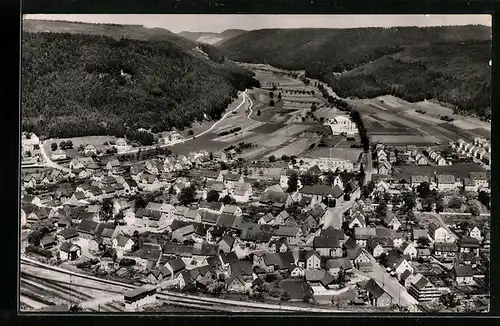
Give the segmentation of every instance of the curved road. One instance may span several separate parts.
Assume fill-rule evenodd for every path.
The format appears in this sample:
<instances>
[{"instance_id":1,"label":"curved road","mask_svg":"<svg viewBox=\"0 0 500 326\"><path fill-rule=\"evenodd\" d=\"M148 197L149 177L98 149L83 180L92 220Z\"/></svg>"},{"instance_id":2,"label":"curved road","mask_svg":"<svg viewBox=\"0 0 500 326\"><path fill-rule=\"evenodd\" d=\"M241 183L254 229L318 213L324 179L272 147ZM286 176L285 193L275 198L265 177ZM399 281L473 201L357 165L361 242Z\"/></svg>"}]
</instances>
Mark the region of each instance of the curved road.
<instances>
[{"instance_id":1,"label":"curved road","mask_svg":"<svg viewBox=\"0 0 500 326\"><path fill-rule=\"evenodd\" d=\"M234 112L240 108L245 103L246 95L247 90L246 90L242 92L242 101L236 108L229 111L217 121L208 129L207 130L200 133L189 138L171 142L172 143L160 145L147 147L142 147L135 149L118 153L116 155L131 154L138 152L140 148L144 150L145 150L158 147L161 148L172 146L181 143L200 137L211 131L230 114Z\"/></svg>"},{"instance_id":2,"label":"curved road","mask_svg":"<svg viewBox=\"0 0 500 326\"><path fill-rule=\"evenodd\" d=\"M245 90L242 94L242 102L234 109L227 112L222 118L217 121L207 130L189 139L193 139L202 136L207 133L213 130L214 127L216 126L230 114L234 112L240 108L245 102L246 99L250 100L247 95L247 90Z\"/></svg>"},{"instance_id":3,"label":"curved road","mask_svg":"<svg viewBox=\"0 0 500 326\"><path fill-rule=\"evenodd\" d=\"M45 151L44 142L41 142L40 145L41 149L40 151L43 158L45 162L45 166L52 167L52 168L61 170L67 173L71 173L71 169L64 167L52 161Z\"/></svg>"},{"instance_id":4,"label":"curved road","mask_svg":"<svg viewBox=\"0 0 500 326\"><path fill-rule=\"evenodd\" d=\"M211 131L230 114L234 112L240 108L245 102L247 98L252 105L250 98L246 95L247 89L242 94L242 102L234 109L226 112L224 116L213 124L209 129L194 136L190 138L181 140L167 144L157 146L162 148L165 147L172 146L179 143L183 143L188 140L194 139L198 137L202 136ZM46 166L61 170L67 173L71 173L71 169L62 166L58 164L51 160L50 156L45 152L45 148L42 141L40 145L41 147L41 153L43 158L45 162L44 166ZM135 149L118 153L116 155L131 154L138 152L139 148ZM152 146L150 147L141 147L142 149L155 148L156 146Z\"/></svg>"},{"instance_id":5,"label":"curved road","mask_svg":"<svg viewBox=\"0 0 500 326\"><path fill-rule=\"evenodd\" d=\"M249 101L249 106L248 108L250 112L249 113L247 116L247 118L255 122L256 122L260 123L261 121L254 120L251 116L253 113L252 106L253 108L253 102L247 94L245 94L246 99Z\"/></svg>"}]
</instances>

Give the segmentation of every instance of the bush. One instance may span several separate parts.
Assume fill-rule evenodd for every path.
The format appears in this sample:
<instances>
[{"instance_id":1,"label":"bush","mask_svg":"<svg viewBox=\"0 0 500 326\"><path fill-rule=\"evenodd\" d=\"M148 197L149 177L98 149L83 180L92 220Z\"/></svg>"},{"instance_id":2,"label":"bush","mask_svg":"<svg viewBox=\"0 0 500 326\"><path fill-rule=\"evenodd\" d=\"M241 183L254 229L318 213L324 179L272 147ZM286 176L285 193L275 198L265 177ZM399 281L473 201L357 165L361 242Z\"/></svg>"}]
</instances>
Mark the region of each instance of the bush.
<instances>
[{"instance_id":1,"label":"bush","mask_svg":"<svg viewBox=\"0 0 500 326\"><path fill-rule=\"evenodd\" d=\"M276 275L274 274L266 274L265 277L265 281L269 283L270 283L278 279Z\"/></svg>"},{"instance_id":2,"label":"bush","mask_svg":"<svg viewBox=\"0 0 500 326\"><path fill-rule=\"evenodd\" d=\"M32 245L28 245L26 248L26 252L36 253L37 254L43 256L47 258L52 258L53 256L52 252L48 250L38 247Z\"/></svg>"},{"instance_id":3,"label":"bush","mask_svg":"<svg viewBox=\"0 0 500 326\"><path fill-rule=\"evenodd\" d=\"M100 262L98 258L93 258L89 261L91 265L95 265L99 263Z\"/></svg>"},{"instance_id":4,"label":"bush","mask_svg":"<svg viewBox=\"0 0 500 326\"><path fill-rule=\"evenodd\" d=\"M124 258L120 261L120 264L118 265L126 267L129 266L133 266L137 263L136 262L134 259Z\"/></svg>"}]
</instances>

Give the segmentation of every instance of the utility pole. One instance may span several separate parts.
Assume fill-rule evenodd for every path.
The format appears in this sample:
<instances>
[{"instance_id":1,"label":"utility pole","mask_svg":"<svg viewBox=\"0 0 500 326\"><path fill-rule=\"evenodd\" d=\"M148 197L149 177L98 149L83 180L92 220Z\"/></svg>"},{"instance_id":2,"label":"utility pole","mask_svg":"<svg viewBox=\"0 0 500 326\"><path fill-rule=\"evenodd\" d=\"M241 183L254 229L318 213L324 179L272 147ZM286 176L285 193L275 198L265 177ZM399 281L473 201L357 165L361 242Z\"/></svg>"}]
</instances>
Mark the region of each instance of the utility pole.
<instances>
[{"instance_id":1,"label":"utility pole","mask_svg":"<svg viewBox=\"0 0 500 326\"><path fill-rule=\"evenodd\" d=\"M73 300L72 299L72 276L73 275L69 274L70 282L70 287L69 291L70 299L70 305L71 305Z\"/></svg>"}]
</instances>

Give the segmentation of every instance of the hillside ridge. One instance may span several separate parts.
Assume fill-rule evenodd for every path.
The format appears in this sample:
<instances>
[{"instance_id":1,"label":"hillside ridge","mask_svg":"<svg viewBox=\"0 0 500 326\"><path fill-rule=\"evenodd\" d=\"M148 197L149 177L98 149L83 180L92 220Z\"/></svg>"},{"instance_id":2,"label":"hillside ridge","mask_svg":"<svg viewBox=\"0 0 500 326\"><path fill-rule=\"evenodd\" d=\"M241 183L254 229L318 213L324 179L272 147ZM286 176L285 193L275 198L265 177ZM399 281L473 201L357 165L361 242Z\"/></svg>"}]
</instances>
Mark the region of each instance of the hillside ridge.
<instances>
[{"instance_id":1,"label":"hillside ridge","mask_svg":"<svg viewBox=\"0 0 500 326\"><path fill-rule=\"evenodd\" d=\"M160 40L117 39L109 36L68 33L23 32L22 45L22 117L23 129L48 137L69 137L112 134L121 137L129 130L150 129L154 132L188 128L194 121L203 121L205 112L210 119L218 119L237 95L238 90L243 90L249 85L258 85L251 72L227 63L219 63L192 55L191 51L173 42Z\"/></svg>"},{"instance_id":2,"label":"hillside ridge","mask_svg":"<svg viewBox=\"0 0 500 326\"><path fill-rule=\"evenodd\" d=\"M491 27L480 25L461 26L370 28L330 29L321 28L293 29L263 29L251 31L232 38L217 46L225 57L234 61L254 63L265 63L288 70L305 70L307 76L327 82L340 95L362 98L377 95L392 94L410 101L427 99L432 96L441 101L455 105L459 111L473 113L488 118L490 110L489 93L491 74L488 63L491 58ZM461 81L461 86L456 80Z\"/></svg>"}]
</instances>

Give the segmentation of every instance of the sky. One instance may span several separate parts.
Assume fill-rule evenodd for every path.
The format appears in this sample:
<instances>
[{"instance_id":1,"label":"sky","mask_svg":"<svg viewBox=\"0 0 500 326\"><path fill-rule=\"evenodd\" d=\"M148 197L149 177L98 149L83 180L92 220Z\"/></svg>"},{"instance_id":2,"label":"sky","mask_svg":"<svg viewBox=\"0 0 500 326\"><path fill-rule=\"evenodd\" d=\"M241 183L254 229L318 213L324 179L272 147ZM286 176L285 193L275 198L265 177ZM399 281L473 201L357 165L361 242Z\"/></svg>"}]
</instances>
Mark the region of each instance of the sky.
<instances>
[{"instance_id":1,"label":"sky","mask_svg":"<svg viewBox=\"0 0 500 326\"><path fill-rule=\"evenodd\" d=\"M218 33L228 29L239 29L248 30L268 28L341 28L374 27L417 26L421 27L432 26L478 24L491 26L491 15L360 15L238 15L234 14L220 15L181 14L171 15L148 15L132 14L128 15L78 14L40 14L34 15L30 14L23 18L28 19L57 20L98 23L110 23L128 25L143 25L147 27L159 27L178 33L183 31L198 32L214 32Z\"/></svg>"}]
</instances>

